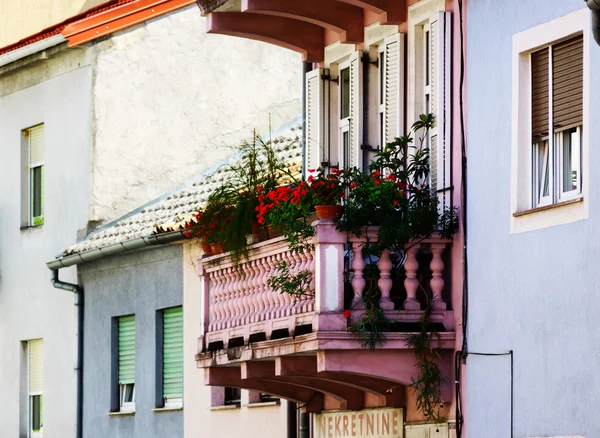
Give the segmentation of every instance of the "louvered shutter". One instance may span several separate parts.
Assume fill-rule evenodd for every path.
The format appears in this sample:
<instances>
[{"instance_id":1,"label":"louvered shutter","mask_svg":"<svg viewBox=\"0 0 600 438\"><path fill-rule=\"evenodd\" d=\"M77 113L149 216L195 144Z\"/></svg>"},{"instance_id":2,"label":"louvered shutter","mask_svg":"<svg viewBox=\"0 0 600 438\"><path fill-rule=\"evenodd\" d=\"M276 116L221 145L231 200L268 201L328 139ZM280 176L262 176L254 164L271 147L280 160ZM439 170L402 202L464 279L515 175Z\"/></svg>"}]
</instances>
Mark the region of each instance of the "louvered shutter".
<instances>
[{"instance_id":1,"label":"louvered shutter","mask_svg":"<svg viewBox=\"0 0 600 438\"><path fill-rule=\"evenodd\" d=\"M552 46L552 74L553 92L552 96L553 120L553 125L555 129L562 129L581 125L583 121L583 36L581 35Z\"/></svg>"},{"instance_id":2,"label":"louvered shutter","mask_svg":"<svg viewBox=\"0 0 600 438\"><path fill-rule=\"evenodd\" d=\"M118 377L119 384L129 384L135 382L135 318L134 314L129 316L124 316L119 318L118 331Z\"/></svg>"},{"instance_id":3,"label":"louvered shutter","mask_svg":"<svg viewBox=\"0 0 600 438\"><path fill-rule=\"evenodd\" d=\"M183 318L182 307L167 309L163 310L163 397L169 399L182 398L183 394Z\"/></svg>"},{"instance_id":4,"label":"louvered shutter","mask_svg":"<svg viewBox=\"0 0 600 438\"><path fill-rule=\"evenodd\" d=\"M30 165L43 162L44 158L44 125L42 124L29 129L28 131L29 139L29 150L30 154L29 161Z\"/></svg>"},{"instance_id":5,"label":"louvered shutter","mask_svg":"<svg viewBox=\"0 0 600 438\"><path fill-rule=\"evenodd\" d=\"M398 33L389 37L384 40L385 71L384 82L384 118L385 140L387 143L391 142L402 133L402 126L404 117L403 110L404 94L403 96L404 84L404 41L403 34Z\"/></svg>"},{"instance_id":6,"label":"louvered shutter","mask_svg":"<svg viewBox=\"0 0 600 438\"><path fill-rule=\"evenodd\" d=\"M43 394L44 378L44 358L43 339L28 341L28 369L29 391L30 394Z\"/></svg>"},{"instance_id":7,"label":"louvered shutter","mask_svg":"<svg viewBox=\"0 0 600 438\"><path fill-rule=\"evenodd\" d=\"M430 57L431 75L430 79L431 89L431 106L435 121L434 127L431 133L431 143L430 147L431 163L432 188L437 194L439 200L440 210L451 206L451 130L452 118L451 107L452 103L451 96L451 43L452 39L451 28L451 13L445 12L440 12L430 20Z\"/></svg>"},{"instance_id":8,"label":"louvered shutter","mask_svg":"<svg viewBox=\"0 0 600 438\"><path fill-rule=\"evenodd\" d=\"M304 173L306 174L306 169L316 169L321 166L323 158L323 149L324 145L323 136L323 106L322 102L323 96L323 69L316 69L306 73L306 92L306 120L305 155L306 159Z\"/></svg>"},{"instance_id":9,"label":"louvered shutter","mask_svg":"<svg viewBox=\"0 0 600 438\"><path fill-rule=\"evenodd\" d=\"M532 129L533 143L538 142L543 137L548 136L549 124L549 58L549 48L547 47L531 54L532 108Z\"/></svg>"},{"instance_id":10,"label":"louvered shutter","mask_svg":"<svg viewBox=\"0 0 600 438\"><path fill-rule=\"evenodd\" d=\"M350 105L349 128L349 136L350 140L349 151L349 161L348 166L362 168L362 151L360 147L362 140L362 52L358 51L351 55L350 62Z\"/></svg>"}]
</instances>

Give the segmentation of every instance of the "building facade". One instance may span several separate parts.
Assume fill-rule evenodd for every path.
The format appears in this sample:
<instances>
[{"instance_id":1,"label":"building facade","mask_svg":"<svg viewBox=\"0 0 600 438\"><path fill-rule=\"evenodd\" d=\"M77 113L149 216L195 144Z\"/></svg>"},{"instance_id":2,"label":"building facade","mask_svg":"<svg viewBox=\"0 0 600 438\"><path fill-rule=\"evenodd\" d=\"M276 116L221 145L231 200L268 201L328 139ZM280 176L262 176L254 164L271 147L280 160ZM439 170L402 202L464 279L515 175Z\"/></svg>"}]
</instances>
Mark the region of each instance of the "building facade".
<instances>
[{"instance_id":1,"label":"building facade","mask_svg":"<svg viewBox=\"0 0 600 438\"><path fill-rule=\"evenodd\" d=\"M1 192L3 237L0 243L0 345L2 350L0 404L6 407L0 415L7 435L25 437L69 437L81 432L81 421L77 421L77 309L79 302L71 292L53 289L45 263L63 249L76 243L98 226L142 204L217 162L222 156L214 145L232 144L246 136L248 126L266 127L270 123L283 123L300 112L300 58L281 49L272 50L258 43L245 45L236 59L223 54L234 47L207 40L201 31L203 20L194 6L181 2L161 2L164 8L132 10L128 2L111 2L51 27L23 41L0 49L0 138L7 155L2 162ZM290 64L290 69L257 72L256 58L276 58ZM239 88L217 89L210 84L232 74L240 84L247 78L247 85ZM110 32L98 33L103 39L86 39L85 35L96 32L98 21L108 20ZM61 281L77 284L78 274L74 268L61 271ZM231 107L231 103L244 94L253 105ZM207 83L202 94L189 93L190 83L198 88ZM223 107L208 96L222 96ZM226 51L214 57L215 45ZM214 111L223 117L210 119ZM155 181L142 188L142 181ZM270 104L275 95L279 104ZM117 19L120 27L111 26Z\"/></svg>"},{"instance_id":2,"label":"building facade","mask_svg":"<svg viewBox=\"0 0 600 438\"><path fill-rule=\"evenodd\" d=\"M598 83L593 73L600 51L592 35L592 22L584 1L553 1L541 7L536 1L468 2L468 97L468 241L469 279L468 352L505 354L504 356L467 356L466 413L468 436L599 436L592 400L598 378L593 369L599 349L592 321L597 297L597 274L590 266L596 252L594 240L598 215L595 199L598 191L593 169L598 156L594 153L598 126L592 122L598 109Z\"/></svg>"},{"instance_id":3,"label":"building facade","mask_svg":"<svg viewBox=\"0 0 600 438\"><path fill-rule=\"evenodd\" d=\"M201 313L197 363L204 371L204 384L219 387L228 384L244 389L272 393L300 404L305 415L312 415L312 436L393 436L424 437L453 435L457 393L452 382L456 352L462 350L462 301L463 263L461 231L449 242L432 238L408 253L405 269L414 270L430 256L432 276L445 281L436 285L432 315L439 328L441 355L439 362L447 384L442 390L444 423L435 424L423 415L409 386L417 371L415 356L402 333L389 333L388 342L372 351L363 350L348 329L362 317L361 310L345 316L344 281L353 292L355 301L361 300L364 286L361 258L362 242L336 230L331 223L319 222L313 251L295 257L281 240L257 247L239 275L232 272L226 256L198 259L201 282ZM305 171L323 166L330 169L365 168L375 151L407 132L420 115L430 113L437 119L427 143L431 152L432 186L443 205L461 208L463 145L461 95L463 91L461 75L464 47L461 28L465 2L441 1L353 1L297 4L251 0L243 2L198 2L207 19L208 32L269 42L301 53L305 62ZM276 260L285 260L297 269L308 269L315 277L315 294L300 305L288 302L263 284ZM415 323L424 311L411 281L406 281L406 297L382 298L381 309L388 318L400 325ZM186 433L197 433L204 427L199 418L186 419ZM384 255L378 268L382 273L389 269ZM416 289L424 291L429 280L426 275ZM375 420L385 428L373 431Z\"/></svg>"}]
</instances>

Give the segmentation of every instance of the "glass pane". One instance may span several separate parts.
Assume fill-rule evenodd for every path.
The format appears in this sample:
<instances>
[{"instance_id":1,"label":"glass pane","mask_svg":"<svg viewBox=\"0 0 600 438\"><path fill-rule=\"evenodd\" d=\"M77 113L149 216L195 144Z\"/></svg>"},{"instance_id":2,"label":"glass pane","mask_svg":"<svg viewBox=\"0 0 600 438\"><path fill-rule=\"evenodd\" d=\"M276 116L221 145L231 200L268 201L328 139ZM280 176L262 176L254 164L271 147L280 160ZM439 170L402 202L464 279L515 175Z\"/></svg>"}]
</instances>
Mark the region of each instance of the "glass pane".
<instances>
[{"instance_id":1,"label":"glass pane","mask_svg":"<svg viewBox=\"0 0 600 438\"><path fill-rule=\"evenodd\" d=\"M425 85L428 86L430 85L430 32L426 30L425 35Z\"/></svg>"},{"instance_id":2,"label":"glass pane","mask_svg":"<svg viewBox=\"0 0 600 438\"><path fill-rule=\"evenodd\" d=\"M43 400L42 402L43 395L35 395L30 397L31 403L31 428L33 432L38 432L41 430L42 424Z\"/></svg>"},{"instance_id":3,"label":"glass pane","mask_svg":"<svg viewBox=\"0 0 600 438\"><path fill-rule=\"evenodd\" d=\"M384 144L385 146L384 135L384 114L382 113L380 113L379 128L380 137L379 139L380 143L379 144L382 148L383 149Z\"/></svg>"},{"instance_id":4,"label":"glass pane","mask_svg":"<svg viewBox=\"0 0 600 438\"><path fill-rule=\"evenodd\" d=\"M239 388L226 387L225 390L225 403L226 405L240 403L241 399L241 389Z\"/></svg>"},{"instance_id":5,"label":"glass pane","mask_svg":"<svg viewBox=\"0 0 600 438\"><path fill-rule=\"evenodd\" d=\"M349 117L350 105L350 72L348 67L340 71L340 93L341 97L340 102L340 118L343 119Z\"/></svg>"},{"instance_id":6,"label":"glass pane","mask_svg":"<svg viewBox=\"0 0 600 438\"><path fill-rule=\"evenodd\" d=\"M33 218L37 217L42 216L42 167L40 166L32 169L32 202Z\"/></svg>"},{"instance_id":7,"label":"glass pane","mask_svg":"<svg viewBox=\"0 0 600 438\"><path fill-rule=\"evenodd\" d=\"M539 197L538 202L545 197L550 196L550 174L548 141L547 141L536 144L536 155L537 177L536 191Z\"/></svg>"},{"instance_id":8,"label":"glass pane","mask_svg":"<svg viewBox=\"0 0 600 438\"><path fill-rule=\"evenodd\" d=\"M380 52L379 55L378 59L379 79L379 104L383 104L384 100L384 69L383 56L384 56L383 52Z\"/></svg>"},{"instance_id":9,"label":"glass pane","mask_svg":"<svg viewBox=\"0 0 600 438\"><path fill-rule=\"evenodd\" d=\"M576 128L562 132L563 139L562 158L563 172L562 191L567 192L575 190L579 190L580 154L580 139L579 134Z\"/></svg>"},{"instance_id":10,"label":"glass pane","mask_svg":"<svg viewBox=\"0 0 600 438\"><path fill-rule=\"evenodd\" d=\"M349 136L349 132L345 130L342 134L342 141L343 155L345 169L350 167L350 155Z\"/></svg>"}]
</instances>

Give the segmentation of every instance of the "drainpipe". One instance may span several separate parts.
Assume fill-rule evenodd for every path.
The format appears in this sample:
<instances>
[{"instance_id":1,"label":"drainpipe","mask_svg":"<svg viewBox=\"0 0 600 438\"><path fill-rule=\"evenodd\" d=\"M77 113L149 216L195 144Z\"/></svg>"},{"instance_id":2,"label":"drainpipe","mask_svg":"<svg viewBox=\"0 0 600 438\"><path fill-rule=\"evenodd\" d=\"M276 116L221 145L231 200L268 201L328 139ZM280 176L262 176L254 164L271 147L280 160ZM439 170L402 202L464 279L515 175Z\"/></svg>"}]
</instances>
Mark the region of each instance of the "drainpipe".
<instances>
[{"instance_id":1,"label":"drainpipe","mask_svg":"<svg viewBox=\"0 0 600 438\"><path fill-rule=\"evenodd\" d=\"M600 0L586 0L587 6L591 10L592 18L592 31L594 38L598 45L600 45Z\"/></svg>"},{"instance_id":2,"label":"drainpipe","mask_svg":"<svg viewBox=\"0 0 600 438\"><path fill-rule=\"evenodd\" d=\"M306 118L307 109L306 86L306 74L312 70L312 62L303 62L302 71L302 147L302 162L303 166L302 171L303 177L306 178L307 163L306 162Z\"/></svg>"},{"instance_id":3,"label":"drainpipe","mask_svg":"<svg viewBox=\"0 0 600 438\"><path fill-rule=\"evenodd\" d=\"M300 412L299 417L299 433L298 438L309 438L310 436L310 416L311 414L304 412Z\"/></svg>"},{"instance_id":4,"label":"drainpipe","mask_svg":"<svg viewBox=\"0 0 600 438\"><path fill-rule=\"evenodd\" d=\"M53 269L51 281L52 285L56 288L65 290L76 294L77 318L77 385L76 430L76 438L83 438L82 429L83 431L83 341L84 329L83 325L84 321L84 294L83 288L75 284L64 282L59 280L59 273L58 269Z\"/></svg>"}]
</instances>

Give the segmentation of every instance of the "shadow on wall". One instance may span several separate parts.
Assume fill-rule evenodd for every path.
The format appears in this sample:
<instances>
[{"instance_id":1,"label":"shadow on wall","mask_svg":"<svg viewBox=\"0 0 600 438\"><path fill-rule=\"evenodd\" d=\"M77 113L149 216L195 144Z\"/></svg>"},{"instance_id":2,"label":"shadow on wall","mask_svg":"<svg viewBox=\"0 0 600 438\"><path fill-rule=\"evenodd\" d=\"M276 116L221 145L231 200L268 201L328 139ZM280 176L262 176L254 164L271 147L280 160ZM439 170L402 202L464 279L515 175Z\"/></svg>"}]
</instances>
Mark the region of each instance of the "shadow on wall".
<instances>
[{"instance_id":1,"label":"shadow on wall","mask_svg":"<svg viewBox=\"0 0 600 438\"><path fill-rule=\"evenodd\" d=\"M81 6L81 7L78 12L79 13L85 12L86 11L90 9L103 3L106 3L107 0L85 0Z\"/></svg>"}]
</instances>

